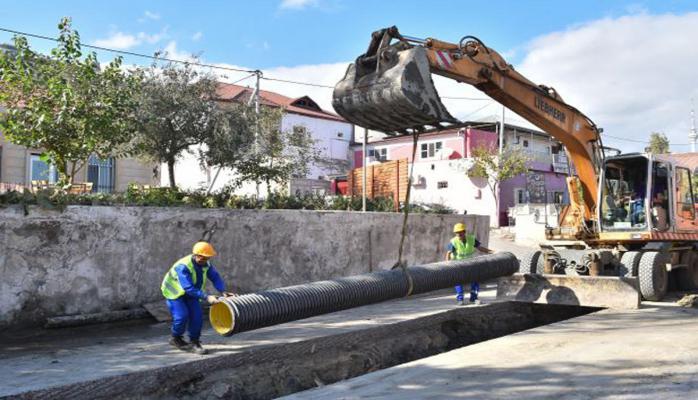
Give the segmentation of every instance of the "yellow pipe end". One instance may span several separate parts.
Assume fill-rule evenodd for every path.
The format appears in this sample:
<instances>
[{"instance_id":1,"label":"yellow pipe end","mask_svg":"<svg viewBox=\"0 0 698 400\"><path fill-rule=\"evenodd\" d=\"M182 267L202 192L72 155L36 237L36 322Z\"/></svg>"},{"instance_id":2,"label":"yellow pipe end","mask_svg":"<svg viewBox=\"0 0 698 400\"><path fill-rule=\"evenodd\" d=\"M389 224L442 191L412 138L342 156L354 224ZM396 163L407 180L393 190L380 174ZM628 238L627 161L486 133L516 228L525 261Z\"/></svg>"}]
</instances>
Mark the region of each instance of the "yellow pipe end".
<instances>
[{"instance_id":1,"label":"yellow pipe end","mask_svg":"<svg viewBox=\"0 0 698 400\"><path fill-rule=\"evenodd\" d=\"M216 332L224 336L230 336L233 332L235 321L235 314L233 308L226 299L222 299L219 303L214 304L210 307L209 318L211 325Z\"/></svg>"}]
</instances>

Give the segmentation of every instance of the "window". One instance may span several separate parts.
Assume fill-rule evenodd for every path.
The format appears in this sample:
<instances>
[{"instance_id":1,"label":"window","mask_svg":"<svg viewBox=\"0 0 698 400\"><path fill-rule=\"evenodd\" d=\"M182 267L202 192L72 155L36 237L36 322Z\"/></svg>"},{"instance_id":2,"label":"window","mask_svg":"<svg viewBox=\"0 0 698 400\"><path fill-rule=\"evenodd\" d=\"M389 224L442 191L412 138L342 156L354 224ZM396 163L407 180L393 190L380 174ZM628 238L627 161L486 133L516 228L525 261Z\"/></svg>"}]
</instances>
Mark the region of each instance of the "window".
<instances>
[{"instance_id":1,"label":"window","mask_svg":"<svg viewBox=\"0 0 698 400\"><path fill-rule=\"evenodd\" d=\"M48 164L40 159L40 154L32 154L30 157L30 169L29 173L31 181L38 180L45 180L52 184L56 183L58 180L58 172L54 166Z\"/></svg>"},{"instance_id":2,"label":"window","mask_svg":"<svg viewBox=\"0 0 698 400\"><path fill-rule=\"evenodd\" d=\"M526 190L522 188L515 188L514 191L514 196L515 204L522 204L527 203L526 192Z\"/></svg>"},{"instance_id":3,"label":"window","mask_svg":"<svg viewBox=\"0 0 698 400\"><path fill-rule=\"evenodd\" d=\"M374 157L376 160L381 161L386 161L387 159L387 149L385 148L382 148L378 149L368 149L368 157Z\"/></svg>"},{"instance_id":4,"label":"window","mask_svg":"<svg viewBox=\"0 0 698 400\"><path fill-rule=\"evenodd\" d=\"M337 137L341 138L344 137L344 133L342 132L338 132L337 135Z\"/></svg>"},{"instance_id":5,"label":"window","mask_svg":"<svg viewBox=\"0 0 698 400\"><path fill-rule=\"evenodd\" d=\"M564 200L564 192L560 191L549 191L548 194L548 203L555 204L563 204Z\"/></svg>"},{"instance_id":6,"label":"window","mask_svg":"<svg viewBox=\"0 0 698 400\"><path fill-rule=\"evenodd\" d=\"M523 143L523 147L528 147L529 145L529 144L528 140L524 140Z\"/></svg>"},{"instance_id":7,"label":"window","mask_svg":"<svg viewBox=\"0 0 698 400\"><path fill-rule=\"evenodd\" d=\"M446 181L440 181L438 182L437 183L437 189L443 189L448 188L448 182Z\"/></svg>"},{"instance_id":8,"label":"window","mask_svg":"<svg viewBox=\"0 0 698 400\"><path fill-rule=\"evenodd\" d=\"M93 155L88 159L87 180L93 183L92 191L95 192L106 193L110 193L114 191L114 158L100 159Z\"/></svg>"},{"instance_id":9,"label":"window","mask_svg":"<svg viewBox=\"0 0 698 400\"><path fill-rule=\"evenodd\" d=\"M691 188L690 172L687 168L676 168L676 210L681 218L693 220L695 217L694 203Z\"/></svg>"},{"instance_id":10,"label":"window","mask_svg":"<svg viewBox=\"0 0 698 400\"><path fill-rule=\"evenodd\" d=\"M307 129L305 126L301 125L294 125L293 128L293 132L296 134L303 134L307 133Z\"/></svg>"},{"instance_id":11,"label":"window","mask_svg":"<svg viewBox=\"0 0 698 400\"><path fill-rule=\"evenodd\" d=\"M438 141L440 142L425 143L421 144L421 158L425 159L426 158L431 158L435 156L437 152L439 152L442 148L442 142Z\"/></svg>"}]
</instances>

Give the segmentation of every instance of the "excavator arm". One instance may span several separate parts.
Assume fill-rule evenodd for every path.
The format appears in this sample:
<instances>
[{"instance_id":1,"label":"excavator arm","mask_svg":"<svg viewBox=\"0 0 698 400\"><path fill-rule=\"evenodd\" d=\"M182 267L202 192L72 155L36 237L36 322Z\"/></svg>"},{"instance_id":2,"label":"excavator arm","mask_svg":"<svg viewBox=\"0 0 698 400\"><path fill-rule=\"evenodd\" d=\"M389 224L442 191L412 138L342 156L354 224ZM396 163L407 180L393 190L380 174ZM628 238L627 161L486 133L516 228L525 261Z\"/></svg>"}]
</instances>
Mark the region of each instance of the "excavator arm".
<instances>
[{"instance_id":1,"label":"excavator arm","mask_svg":"<svg viewBox=\"0 0 698 400\"><path fill-rule=\"evenodd\" d=\"M402 36L395 26L374 32L367 52L350 65L343 80L336 85L333 96L333 105L338 113L352 123L391 134L408 134L434 128L441 128L460 122L449 114L438 95L431 78L432 73L472 85L560 141L565 146L576 169L581 190L570 193L573 205L577 198L578 216L576 224L591 220L596 206L597 178L603 159L598 128L580 111L564 102L554 89L533 83L515 70L495 51L487 47L478 38L466 36L457 44L445 42L435 39L419 39Z\"/></svg>"}]
</instances>

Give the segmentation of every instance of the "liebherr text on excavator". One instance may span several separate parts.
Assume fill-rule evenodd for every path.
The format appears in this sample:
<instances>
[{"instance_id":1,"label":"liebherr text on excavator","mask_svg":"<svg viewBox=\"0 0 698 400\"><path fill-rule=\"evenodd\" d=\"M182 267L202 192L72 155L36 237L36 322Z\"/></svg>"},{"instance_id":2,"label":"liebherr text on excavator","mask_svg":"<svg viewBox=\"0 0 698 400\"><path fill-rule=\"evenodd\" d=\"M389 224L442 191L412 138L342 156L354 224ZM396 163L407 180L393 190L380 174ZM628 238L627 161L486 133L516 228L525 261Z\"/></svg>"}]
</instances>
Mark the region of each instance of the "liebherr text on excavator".
<instances>
[{"instance_id":1,"label":"liebherr text on excavator","mask_svg":"<svg viewBox=\"0 0 698 400\"><path fill-rule=\"evenodd\" d=\"M339 114L354 124L394 135L406 135L460 123L442 104L431 77L432 73L472 85L552 136L564 145L577 173L567 178L570 203L564 207L555 228L546 227L547 243L521 260L520 274L500 284L499 295L520 300L607 307L637 307L641 297L648 300L661 300L671 285L681 289L698 289L698 223L693 195L691 161L695 161L692 154L662 155L634 153L606 157L599 129L590 118L564 101L553 88L533 83L518 72L498 53L473 36L465 36L456 44L431 38L421 39L401 35L396 26L374 32L368 50L349 66L345 76L334 88L333 106Z\"/></svg>"}]
</instances>

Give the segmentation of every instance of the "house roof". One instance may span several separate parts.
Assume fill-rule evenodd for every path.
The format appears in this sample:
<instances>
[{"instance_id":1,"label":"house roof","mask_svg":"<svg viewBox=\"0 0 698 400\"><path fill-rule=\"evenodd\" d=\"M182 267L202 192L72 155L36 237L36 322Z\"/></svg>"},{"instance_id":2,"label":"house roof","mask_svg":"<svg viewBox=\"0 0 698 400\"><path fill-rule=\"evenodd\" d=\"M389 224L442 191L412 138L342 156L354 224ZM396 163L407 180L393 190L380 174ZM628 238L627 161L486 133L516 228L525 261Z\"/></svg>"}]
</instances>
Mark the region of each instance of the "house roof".
<instances>
[{"instance_id":1,"label":"house roof","mask_svg":"<svg viewBox=\"0 0 698 400\"><path fill-rule=\"evenodd\" d=\"M297 98L290 98L271 91L260 90L260 105L283 108L287 112L315 118L319 118L348 123L346 120L337 115L321 109L310 97L304 96ZM219 82L216 90L219 101L237 102L246 103L255 91L251 88L243 86Z\"/></svg>"},{"instance_id":2,"label":"house roof","mask_svg":"<svg viewBox=\"0 0 698 400\"><path fill-rule=\"evenodd\" d=\"M685 153L672 153L657 155L656 158L662 160L672 161L676 163L681 166L688 168L691 172L698 170L698 152L689 152Z\"/></svg>"}]
</instances>

